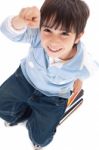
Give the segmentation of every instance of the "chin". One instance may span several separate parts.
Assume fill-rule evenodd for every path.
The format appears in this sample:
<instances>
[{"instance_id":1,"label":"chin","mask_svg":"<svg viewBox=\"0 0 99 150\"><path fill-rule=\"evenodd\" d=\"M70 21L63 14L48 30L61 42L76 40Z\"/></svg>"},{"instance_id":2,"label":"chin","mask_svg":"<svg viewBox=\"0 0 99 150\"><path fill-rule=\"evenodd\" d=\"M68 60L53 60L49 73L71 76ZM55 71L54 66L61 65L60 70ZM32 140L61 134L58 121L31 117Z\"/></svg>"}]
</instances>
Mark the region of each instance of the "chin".
<instances>
[{"instance_id":1,"label":"chin","mask_svg":"<svg viewBox=\"0 0 99 150\"><path fill-rule=\"evenodd\" d=\"M58 58L59 56L59 55L51 53L47 53L48 56L54 58Z\"/></svg>"}]
</instances>

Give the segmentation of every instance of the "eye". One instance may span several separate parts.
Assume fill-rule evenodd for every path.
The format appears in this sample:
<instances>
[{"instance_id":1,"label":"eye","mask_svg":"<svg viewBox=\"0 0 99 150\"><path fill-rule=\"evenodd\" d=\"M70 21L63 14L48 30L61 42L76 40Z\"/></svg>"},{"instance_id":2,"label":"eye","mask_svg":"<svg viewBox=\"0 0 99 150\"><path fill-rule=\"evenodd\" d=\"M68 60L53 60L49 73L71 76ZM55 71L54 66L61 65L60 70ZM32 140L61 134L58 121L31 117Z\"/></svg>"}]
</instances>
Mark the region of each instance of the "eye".
<instances>
[{"instance_id":1,"label":"eye","mask_svg":"<svg viewBox=\"0 0 99 150\"><path fill-rule=\"evenodd\" d=\"M46 28L46 29L43 30L46 32L51 33L51 30Z\"/></svg>"},{"instance_id":2,"label":"eye","mask_svg":"<svg viewBox=\"0 0 99 150\"><path fill-rule=\"evenodd\" d=\"M61 35L65 36L69 36L70 35L66 32L62 32Z\"/></svg>"}]
</instances>

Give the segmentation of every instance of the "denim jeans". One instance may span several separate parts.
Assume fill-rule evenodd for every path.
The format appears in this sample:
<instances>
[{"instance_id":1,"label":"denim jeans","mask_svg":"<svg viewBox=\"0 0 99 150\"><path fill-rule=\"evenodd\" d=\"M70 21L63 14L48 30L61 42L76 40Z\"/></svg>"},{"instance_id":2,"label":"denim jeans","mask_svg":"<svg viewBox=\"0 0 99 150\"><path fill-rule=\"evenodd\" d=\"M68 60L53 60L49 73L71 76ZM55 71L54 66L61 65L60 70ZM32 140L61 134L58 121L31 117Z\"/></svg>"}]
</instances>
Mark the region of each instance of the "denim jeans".
<instances>
[{"instance_id":1,"label":"denim jeans","mask_svg":"<svg viewBox=\"0 0 99 150\"><path fill-rule=\"evenodd\" d=\"M26 121L26 126L28 130L29 136L33 144L37 144L41 146L45 146L52 141L54 135L56 131L56 128L60 120L63 115L66 108L66 104L67 100L59 97L53 96L52 98L51 96L49 97L43 94L39 91L30 85L25 78L21 70L21 67L19 67L14 74L10 77L1 85L0 90L0 117L13 125L17 124L21 122Z\"/></svg>"}]
</instances>

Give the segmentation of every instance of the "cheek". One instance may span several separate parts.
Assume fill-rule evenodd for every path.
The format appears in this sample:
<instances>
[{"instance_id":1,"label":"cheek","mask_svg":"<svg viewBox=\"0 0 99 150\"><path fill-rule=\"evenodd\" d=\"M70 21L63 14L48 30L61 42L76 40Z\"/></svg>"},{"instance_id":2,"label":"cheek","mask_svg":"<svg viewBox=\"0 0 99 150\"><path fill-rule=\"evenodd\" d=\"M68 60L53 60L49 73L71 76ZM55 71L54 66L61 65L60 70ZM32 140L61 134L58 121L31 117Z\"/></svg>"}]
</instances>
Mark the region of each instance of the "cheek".
<instances>
[{"instance_id":1,"label":"cheek","mask_svg":"<svg viewBox=\"0 0 99 150\"><path fill-rule=\"evenodd\" d=\"M71 38L64 42L66 44L64 45L71 48L72 47L73 47L75 41L74 38Z\"/></svg>"},{"instance_id":2,"label":"cheek","mask_svg":"<svg viewBox=\"0 0 99 150\"><path fill-rule=\"evenodd\" d=\"M62 41L62 45L65 53L66 51L66 53L70 52L73 47L74 43L74 41L72 40L67 40L63 42Z\"/></svg>"},{"instance_id":3,"label":"cheek","mask_svg":"<svg viewBox=\"0 0 99 150\"><path fill-rule=\"evenodd\" d=\"M41 35L41 42L43 46L45 45L49 42L49 38L47 36L43 35Z\"/></svg>"},{"instance_id":4,"label":"cheek","mask_svg":"<svg viewBox=\"0 0 99 150\"><path fill-rule=\"evenodd\" d=\"M42 33L40 36L41 40L41 43L44 44L45 42L45 37Z\"/></svg>"}]
</instances>

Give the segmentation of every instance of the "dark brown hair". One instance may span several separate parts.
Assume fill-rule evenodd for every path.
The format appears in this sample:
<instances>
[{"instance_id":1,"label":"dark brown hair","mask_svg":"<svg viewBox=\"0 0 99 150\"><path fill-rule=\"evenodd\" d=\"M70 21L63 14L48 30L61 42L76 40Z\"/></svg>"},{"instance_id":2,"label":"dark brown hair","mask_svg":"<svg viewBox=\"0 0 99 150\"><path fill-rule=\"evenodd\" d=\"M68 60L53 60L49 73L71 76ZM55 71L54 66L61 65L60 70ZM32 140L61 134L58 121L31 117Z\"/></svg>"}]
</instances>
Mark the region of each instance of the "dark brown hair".
<instances>
[{"instance_id":1,"label":"dark brown hair","mask_svg":"<svg viewBox=\"0 0 99 150\"><path fill-rule=\"evenodd\" d=\"M41 16L40 27L44 26L53 27L56 29L60 26L61 26L61 29L68 31L66 32L71 32L73 30L76 34L77 35L82 32L83 32L88 18L89 16L89 9L87 5L84 1L80 0L45 0L45 1L42 6L40 12L41 10Z\"/></svg>"}]
</instances>

